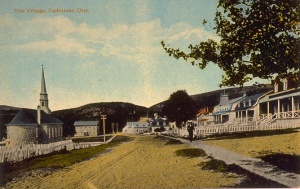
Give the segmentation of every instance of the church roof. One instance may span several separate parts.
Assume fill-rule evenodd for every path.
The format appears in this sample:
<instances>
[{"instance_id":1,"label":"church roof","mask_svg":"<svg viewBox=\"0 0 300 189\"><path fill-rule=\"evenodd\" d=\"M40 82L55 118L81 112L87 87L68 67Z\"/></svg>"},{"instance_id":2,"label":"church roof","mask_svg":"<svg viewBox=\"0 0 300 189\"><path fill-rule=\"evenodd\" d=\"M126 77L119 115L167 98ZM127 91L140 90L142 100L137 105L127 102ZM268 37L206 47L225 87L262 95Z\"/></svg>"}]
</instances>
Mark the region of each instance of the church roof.
<instances>
[{"instance_id":1,"label":"church roof","mask_svg":"<svg viewBox=\"0 0 300 189\"><path fill-rule=\"evenodd\" d=\"M37 110L31 109L21 109L18 113L8 125L8 126L13 125L38 125L37 118ZM64 124L60 120L48 114L41 110L41 123L44 124Z\"/></svg>"}]
</instances>

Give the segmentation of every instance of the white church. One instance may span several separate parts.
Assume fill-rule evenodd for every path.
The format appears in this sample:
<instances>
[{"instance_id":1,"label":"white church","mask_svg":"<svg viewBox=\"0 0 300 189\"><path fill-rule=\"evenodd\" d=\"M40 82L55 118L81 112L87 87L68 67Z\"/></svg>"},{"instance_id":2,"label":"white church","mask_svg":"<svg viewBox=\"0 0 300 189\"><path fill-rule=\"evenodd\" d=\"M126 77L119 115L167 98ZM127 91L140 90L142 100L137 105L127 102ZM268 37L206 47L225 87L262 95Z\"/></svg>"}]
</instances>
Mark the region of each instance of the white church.
<instances>
[{"instance_id":1,"label":"white church","mask_svg":"<svg viewBox=\"0 0 300 189\"><path fill-rule=\"evenodd\" d=\"M36 109L28 109L24 108L20 110L10 123L7 126L7 137L6 144L9 145L35 144L41 144L50 143L62 140L63 132L63 122L56 118L51 115L51 111L49 107L49 103L48 96L47 92L43 65L42 68L41 89L40 98L40 102Z\"/></svg>"}]
</instances>

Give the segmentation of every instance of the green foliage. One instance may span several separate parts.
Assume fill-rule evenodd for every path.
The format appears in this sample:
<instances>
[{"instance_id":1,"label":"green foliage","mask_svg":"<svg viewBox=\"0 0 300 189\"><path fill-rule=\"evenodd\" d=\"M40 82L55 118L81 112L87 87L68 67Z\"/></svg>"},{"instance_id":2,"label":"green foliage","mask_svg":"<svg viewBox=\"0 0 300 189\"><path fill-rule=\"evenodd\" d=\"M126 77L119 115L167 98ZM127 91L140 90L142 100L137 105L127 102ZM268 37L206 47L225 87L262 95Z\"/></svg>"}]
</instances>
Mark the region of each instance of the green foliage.
<instances>
[{"instance_id":1,"label":"green foliage","mask_svg":"<svg viewBox=\"0 0 300 189\"><path fill-rule=\"evenodd\" d=\"M191 61L192 65L197 65L200 69L204 69L210 61L216 64L225 72L221 86L229 86L238 85L243 86L244 83L256 77L264 79L271 79L275 78L277 80L287 78L292 82L296 83L299 79L300 45L299 37L300 33L299 25L300 21L300 4L298 0L271 0L267 1L251 0L219 0L218 8L216 12L214 29L217 35L220 36L220 41L209 39L196 45L189 45L190 53L186 53L180 50L167 47L163 40L161 43L166 52L177 59L182 58L187 61ZM204 25L208 21L203 21Z\"/></svg>"},{"instance_id":2,"label":"green foliage","mask_svg":"<svg viewBox=\"0 0 300 189\"><path fill-rule=\"evenodd\" d=\"M178 150L174 153L178 156L186 157L190 158L201 157L207 156L207 155L204 150L196 148L192 148L190 149L186 149Z\"/></svg>"},{"instance_id":3,"label":"green foliage","mask_svg":"<svg viewBox=\"0 0 300 189\"><path fill-rule=\"evenodd\" d=\"M170 121L176 121L176 123L177 127L181 127L181 122L186 121L193 118L196 113L197 109L195 101L183 90L180 90L170 95L169 99L166 102L162 110L163 115L166 115Z\"/></svg>"},{"instance_id":4,"label":"green foliage","mask_svg":"<svg viewBox=\"0 0 300 189\"><path fill-rule=\"evenodd\" d=\"M54 117L58 118L64 123L63 132L64 136L69 136L67 135L73 136L75 132L74 123L76 121L100 121L100 133L103 133L102 120L100 120L102 114L107 115L106 124L106 133L112 133L112 128L111 123L118 123L118 130L121 131L123 126L125 126L127 121L137 121L141 117L147 115L147 108L145 107L135 105L130 103L116 102L104 102L100 103L95 103L89 104L76 108L69 109L56 111L52 113Z\"/></svg>"}]
</instances>

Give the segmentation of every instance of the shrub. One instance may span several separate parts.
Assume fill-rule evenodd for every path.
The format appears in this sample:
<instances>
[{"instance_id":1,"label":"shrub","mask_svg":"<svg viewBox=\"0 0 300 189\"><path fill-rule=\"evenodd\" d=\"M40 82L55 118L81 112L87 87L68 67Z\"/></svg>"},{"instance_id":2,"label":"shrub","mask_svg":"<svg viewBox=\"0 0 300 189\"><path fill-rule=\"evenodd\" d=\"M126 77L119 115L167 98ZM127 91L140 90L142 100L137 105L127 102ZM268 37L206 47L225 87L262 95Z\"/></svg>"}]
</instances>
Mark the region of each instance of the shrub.
<instances>
[{"instance_id":1,"label":"shrub","mask_svg":"<svg viewBox=\"0 0 300 189\"><path fill-rule=\"evenodd\" d=\"M272 165L276 166L281 169L286 171L291 172L298 174L300 174L300 156L287 154L275 153L276 154L271 154L260 157L258 157Z\"/></svg>"},{"instance_id":2,"label":"shrub","mask_svg":"<svg viewBox=\"0 0 300 189\"><path fill-rule=\"evenodd\" d=\"M178 156L187 157L189 158L200 157L208 156L207 155L204 150L196 148L189 148L191 149L186 149L178 150L174 153Z\"/></svg>"},{"instance_id":3,"label":"shrub","mask_svg":"<svg viewBox=\"0 0 300 189\"><path fill-rule=\"evenodd\" d=\"M224 172L228 170L228 166L224 161L213 159L210 160L205 162L203 162L199 163L199 166L204 170L213 170L217 172Z\"/></svg>"},{"instance_id":4,"label":"shrub","mask_svg":"<svg viewBox=\"0 0 300 189\"><path fill-rule=\"evenodd\" d=\"M173 139L169 139L165 144L166 145L172 145L183 144L181 141Z\"/></svg>"}]
</instances>

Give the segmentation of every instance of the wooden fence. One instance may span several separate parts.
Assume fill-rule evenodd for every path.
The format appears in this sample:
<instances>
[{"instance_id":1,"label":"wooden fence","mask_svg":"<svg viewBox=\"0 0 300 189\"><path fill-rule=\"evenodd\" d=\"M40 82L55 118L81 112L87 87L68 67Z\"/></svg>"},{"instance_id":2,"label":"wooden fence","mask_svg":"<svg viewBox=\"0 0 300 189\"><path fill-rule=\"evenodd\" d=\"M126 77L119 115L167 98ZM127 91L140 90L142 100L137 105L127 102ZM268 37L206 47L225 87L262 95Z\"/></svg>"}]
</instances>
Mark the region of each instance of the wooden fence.
<instances>
[{"instance_id":1,"label":"wooden fence","mask_svg":"<svg viewBox=\"0 0 300 189\"><path fill-rule=\"evenodd\" d=\"M237 124L217 124L205 126L199 126L195 128L194 136L201 137L217 134L228 133L240 132L249 131L270 130L288 129L293 128L299 128L300 126L300 121L296 121L291 123L286 124L283 122L273 122L265 124L261 124L258 122L241 123ZM168 134L177 136L182 137L188 136L188 132L186 128L181 128L183 129L174 129L167 132L170 133Z\"/></svg>"},{"instance_id":2,"label":"wooden fence","mask_svg":"<svg viewBox=\"0 0 300 189\"><path fill-rule=\"evenodd\" d=\"M5 162L18 162L29 158L47 154L57 151L63 150L64 149L69 151L71 150L85 148L89 147L94 146L102 145L105 142L91 142L73 143L72 140L63 140L65 141L61 141L48 144L29 144L18 146L0 146L0 163ZM109 143L110 142L116 137L114 135L113 137L106 141L105 143Z\"/></svg>"}]
</instances>

